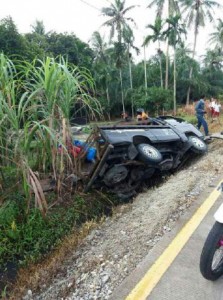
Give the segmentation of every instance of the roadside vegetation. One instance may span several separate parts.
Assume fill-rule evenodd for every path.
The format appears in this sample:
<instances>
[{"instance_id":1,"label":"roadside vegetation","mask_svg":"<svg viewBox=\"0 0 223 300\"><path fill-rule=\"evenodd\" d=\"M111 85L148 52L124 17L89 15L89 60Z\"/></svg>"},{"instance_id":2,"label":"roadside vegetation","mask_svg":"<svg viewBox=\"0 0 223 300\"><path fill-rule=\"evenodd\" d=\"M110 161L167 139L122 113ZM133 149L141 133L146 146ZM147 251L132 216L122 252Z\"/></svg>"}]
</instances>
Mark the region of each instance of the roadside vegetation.
<instances>
[{"instance_id":1,"label":"roadside vegetation","mask_svg":"<svg viewBox=\"0 0 223 300\"><path fill-rule=\"evenodd\" d=\"M1 53L0 58L1 89L0 96L0 175L1 179L0 200L0 267L3 271L9 262L17 265L28 261L35 260L48 251L62 237L69 231L76 222L81 223L81 217L77 211L87 214L87 210L76 197L75 204L69 203L69 210L66 210L66 201L69 197L68 193L72 187L67 182L64 192L64 181L69 175L74 173L75 162L68 153L66 144L70 137L70 111L76 101L80 102L91 115L100 114L100 104L86 91L94 89L94 83L88 71L69 66L63 58L58 58L57 62L53 59L47 57L44 61L35 60L31 63L20 61L14 63ZM55 193L46 195L43 191L40 180L50 176L55 180ZM60 201L64 203L57 210L51 208ZM57 151L59 144L61 150Z\"/></svg>"},{"instance_id":2,"label":"roadside vegetation","mask_svg":"<svg viewBox=\"0 0 223 300\"><path fill-rule=\"evenodd\" d=\"M200 30L207 24L207 17L213 22L214 9L220 6L214 1L148 1L148 10L154 5L157 9L157 17L154 23L147 26L148 34L142 42L144 48L152 45L157 48L157 54L136 64L133 57L143 50L136 47L134 40L134 30L135 22L128 15L135 7L127 7L125 1L113 0L111 5L102 9L102 14L109 19L102 25L108 27L110 39L106 40L99 32L94 32L89 45L83 42L73 34L51 32L46 32L43 22L38 20L32 26L32 32L21 35L11 17L0 20L0 207L0 287L4 297L6 281L15 279L10 272L30 263L37 261L60 243L67 234L85 222L111 212L111 208L118 200L97 192L91 196L73 188L71 177L78 166L68 150L67 145L71 138L71 121L81 117L94 124L99 121L110 122L120 117L123 111L134 117L137 107L142 107L152 116L160 114L173 114L186 118L190 123L197 124L191 101L204 93L208 97L215 97L223 101L223 78L222 63L223 25L222 20L216 20L215 31L211 34L208 48L205 55L198 60L194 57ZM193 25L194 35L193 50L186 46L187 27ZM41 180L52 178L55 190L44 193ZM221 131L221 125L216 122L210 124L211 131ZM168 16L163 14L163 4L169 2ZM86 127L86 133L90 133L90 127Z\"/></svg>"},{"instance_id":3,"label":"roadside vegetation","mask_svg":"<svg viewBox=\"0 0 223 300\"><path fill-rule=\"evenodd\" d=\"M20 59L31 62L36 58L43 60L46 56L55 58L61 55L66 58L69 63L89 70L95 82L96 94L103 110L103 114L106 119L110 117L119 117L123 109L130 115L134 115L136 107L144 107L152 116L163 110L175 110L180 105L184 105L203 94L209 97L213 96L222 99L223 95L222 70L222 20L214 20L214 14L216 10L221 8L217 2L208 0L202 1L193 0L187 1L183 0L179 1L166 0L158 1L148 1L148 13L151 7L156 8L157 16L154 23L147 23L147 34L142 42L142 47L136 47L135 42L134 30L137 25L130 15L137 7L128 5L127 1L114 0L110 6L102 8L102 13L108 20L102 24L107 30L109 38L97 31L92 33L92 37L88 44L84 43L73 34L51 32L46 32L43 22L38 19L32 26L31 32L23 35L19 33L13 20L9 17L1 20L0 25L0 48L11 60ZM201 31L211 23L215 26L207 44L206 54L198 59L196 53ZM148 53L151 48L157 48L157 54L136 63L134 59L139 53L143 54L144 50ZM189 35L194 36L194 41L190 48L186 42ZM169 9L166 13L164 8L169 2ZM76 114L81 115L81 111Z\"/></svg>"}]
</instances>

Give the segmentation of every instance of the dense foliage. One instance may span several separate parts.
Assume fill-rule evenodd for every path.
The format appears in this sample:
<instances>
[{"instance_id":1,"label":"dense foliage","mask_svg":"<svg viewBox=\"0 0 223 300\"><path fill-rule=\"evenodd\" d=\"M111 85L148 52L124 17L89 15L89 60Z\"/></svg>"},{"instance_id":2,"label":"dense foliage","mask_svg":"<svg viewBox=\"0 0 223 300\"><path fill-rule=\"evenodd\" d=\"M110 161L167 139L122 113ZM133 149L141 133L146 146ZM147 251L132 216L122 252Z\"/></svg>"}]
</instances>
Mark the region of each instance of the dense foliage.
<instances>
[{"instance_id":1,"label":"dense foliage","mask_svg":"<svg viewBox=\"0 0 223 300\"><path fill-rule=\"evenodd\" d=\"M147 24L149 34L145 39L144 46L153 43L158 43L157 54L144 62L134 63L132 52L138 53L139 49L134 46L134 37L132 29L134 22L128 23L128 11L133 10L135 6L125 7L123 1L116 0L113 6L102 9L102 13L109 18L105 25L111 28L110 41L106 41L97 31L92 34L92 39L89 45L83 42L73 34L51 32L45 32L44 24L40 21L36 21L31 32L23 35L19 33L13 20L9 17L0 21L0 50L14 61L18 58L30 62L35 58L42 60L47 56L57 58L60 54L71 64L88 69L91 73L95 82L96 92L97 97L103 109L106 118L119 116L123 108L132 114L139 104L152 114L155 112L151 108L156 100L152 95L156 89L160 88L162 97L164 92L163 105L157 104L160 109L172 109L175 100L178 106L186 103L189 88L191 100L205 92L207 97L223 95L222 52L222 37L221 33L222 23L220 19L215 30L210 37L210 41L215 50L207 50L207 54L199 61L195 61L194 50L184 47L185 31L174 25L175 20L183 25L183 17L179 14L181 9L177 6L176 14L169 12L169 19L165 20L160 18L162 8L158 2L153 1L153 6L157 5L158 17L154 24ZM169 46L174 45L174 59L160 47L168 38ZM200 28L205 25L204 20L199 24ZM181 1L183 7L187 8L186 2ZM167 97L165 95L172 95L172 101ZM162 111L156 109L156 114ZM123 14L120 20L118 15ZM168 83L165 82L168 74ZM195 32L197 36L199 27ZM173 0L170 5L175 5Z\"/></svg>"}]
</instances>

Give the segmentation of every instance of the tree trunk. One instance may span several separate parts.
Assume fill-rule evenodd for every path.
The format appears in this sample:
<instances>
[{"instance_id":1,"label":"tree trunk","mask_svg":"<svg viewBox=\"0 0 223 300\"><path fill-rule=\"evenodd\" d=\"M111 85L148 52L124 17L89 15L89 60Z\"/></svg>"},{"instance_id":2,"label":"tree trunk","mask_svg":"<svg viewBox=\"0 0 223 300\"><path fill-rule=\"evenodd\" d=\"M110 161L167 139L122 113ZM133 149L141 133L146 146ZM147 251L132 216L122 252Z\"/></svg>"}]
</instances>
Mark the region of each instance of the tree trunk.
<instances>
[{"instance_id":1,"label":"tree trunk","mask_svg":"<svg viewBox=\"0 0 223 300\"><path fill-rule=\"evenodd\" d=\"M190 97L191 87L189 82L189 86L187 91L186 106L188 106L190 101ZM192 77L193 67L191 66L189 74L189 81L190 81Z\"/></svg>"},{"instance_id":2,"label":"tree trunk","mask_svg":"<svg viewBox=\"0 0 223 300\"><path fill-rule=\"evenodd\" d=\"M162 67L162 53L159 51L159 56L160 60L159 58L160 68L160 74L161 88L163 88L163 82ZM160 50L160 43L158 43L159 50Z\"/></svg>"},{"instance_id":3,"label":"tree trunk","mask_svg":"<svg viewBox=\"0 0 223 300\"><path fill-rule=\"evenodd\" d=\"M132 76L132 71L131 62L129 59L129 69L130 83L130 88L133 89Z\"/></svg>"},{"instance_id":4,"label":"tree trunk","mask_svg":"<svg viewBox=\"0 0 223 300\"><path fill-rule=\"evenodd\" d=\"M128 56L129 70L130 86L131 91L133 89L132 74L132 69L131 60L129 54L129 50L128 52ZM132 114L132 118L134 118L134 108L133 97L132 99L131 106Z\"/></svg>"},{"instance_id":5,"label":"tree trunk","mask_svg":"<svg viewBox=\"0 0 223 300\"><path fill-rule=\"evenodd\" d=\"M121 93L122 105L123 113L125 116L125 110L124 97L123 88L122 75L122 71L120 67L120 73L119 71L120 75L120 79Z\"/></svg>"},{"instance_id":6,"label":"tree trunk","mask_svg":"<svg viewBox=\"0 0 223 300\"><path fill-rule=\"evenodd\" d=\"M176 47L174 47L174 100L173 98L174 104L174 116L176 116Z\"/></svg>"},{"instance_id":7,"label":"tree trunk","mask_svg":"<svg viewBox=\"0 0 223 300\"><path fill-rule=\"evenodd\" d=\"M194 42L193 49L192 58L194 61L196 46L197 42L198 28L198 24L199 10L197 10L196 17L195 27L194 38ZM188 86L187 94L186 105L189 105L190 96L191 86L189 82L189 88ZM189 77L189 81L191 81L192 77L193 69L192 65L190 68Z\"/></svg>"},{"instance_id":8,"label":"tree trunk","mask_svg":"<svg viewBox=\"0 0 223 300\"><path fill-rule=\"evenodd\" d=\"M166 67L165 82L165 87L166 91L168 89L169 81L169 75L168 77L169 73L169 38L167 38L167 42L166 57ZM172 16L173 12L171 10L171 5L170 0L168 0L168 18L170 18ZM168 28L169 30L169 26L168 24Z\"/></svg>"},{"instance_id":9,"label":"tree trunk","mask_svg":"<svg viewBox=\"0 0 223 300\"><path fill-rule=\"evenodd\" d=\"M147 67L146 58L145 45L144 48L144 70L145 84L145 93L147 97Z\"/></svg>"},{"instance_id":10,"label":"tree trunk","mask_svg":"<svg viewBox=\"0 0 223 300\"><path fill-rule=\"evenodd\" d=\"M107 79L106 81L106 93L107 101L109 109L109 110L107 114L108 114L109 122L111 118L110 117L110 97L109 93Z\"/></svg>"},{"instance_id":11,"label":"tree trunk","mask_svg":"<svg viewBox=\"0 0 223 300\"><path fill-rule=\"evenodd\" d=\"M165 82L165 88L167 91L168 87L168 79L169 65L169 41L167 38L167 43L166 58L166 67Z\"/></svg>"},{"instance_id":12,"label":"tree trunk","mask_svg":"<svg viewBox=\"0 0 223 300\"><path fill-rule=\"evenodd\" d=\"M161 88L163 88L163 82L162 69L162 59L160 56L160 76L161 84Z\"/></svg>"},{"instance_id":13,"label":"tree trunk","mask_svg":"<svg viewBox=\"0 0 223 300\"><path fill-rule=\"evenodd\" d=\"M133 88L132 75L132 68L131 61L129 53L129 47L128 50L128 57L129 71L130 85L131 90Z\"/></svg>"}]
</instances>

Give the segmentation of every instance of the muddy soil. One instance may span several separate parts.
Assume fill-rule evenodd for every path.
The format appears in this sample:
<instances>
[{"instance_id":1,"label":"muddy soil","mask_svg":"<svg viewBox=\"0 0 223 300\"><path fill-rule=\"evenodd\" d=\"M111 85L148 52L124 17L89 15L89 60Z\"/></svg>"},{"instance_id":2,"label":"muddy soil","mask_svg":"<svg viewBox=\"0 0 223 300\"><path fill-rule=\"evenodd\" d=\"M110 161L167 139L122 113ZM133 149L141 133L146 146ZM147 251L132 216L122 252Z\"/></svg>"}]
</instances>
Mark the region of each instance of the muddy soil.
<instances>
[{"instance_id":1,"label":"muddy soil","mask_svg":"<svg viewBox=\"0 0 223 300\"><path fill-rule=\"evenodd\" d=\"M64 263L59 274L56 274L50 286L43 285L38 295L29 290L23 299L71 299L79 300L108 299L111 297L113 291L147 254L150 250L162 237L167 232L173 228L175 222L197 198L204 189L213 185L213 182L219 174L223 174L223 166L222 162L223 154L223 140L215 140L209 144L209 150L208 154L198 159L182 170L167 178L165 182L158 187L147 190L137 196L132 203L120 206L115 211L112 217L107 217L104 222L87 237Z\"/></svg>"}]
</instances>

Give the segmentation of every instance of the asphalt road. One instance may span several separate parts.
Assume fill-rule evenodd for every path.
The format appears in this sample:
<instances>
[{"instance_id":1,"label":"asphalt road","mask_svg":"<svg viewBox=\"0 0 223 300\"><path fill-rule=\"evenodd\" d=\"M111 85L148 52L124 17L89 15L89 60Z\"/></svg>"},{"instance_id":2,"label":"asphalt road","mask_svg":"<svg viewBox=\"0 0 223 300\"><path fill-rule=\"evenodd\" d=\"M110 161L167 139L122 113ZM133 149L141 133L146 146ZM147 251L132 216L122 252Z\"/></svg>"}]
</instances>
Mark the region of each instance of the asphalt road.
<instances>
[{"instance_id":1,"label":"asphalt road","mask_svg":"<svg viewBox=\"0 0 223 300\"><path fill-rule=\"evenodd\" d=\"M197 201L190 208L187 213L178 220L175 227L171 232L166 234L160 242L149 252L147 256L130 275L113 293L111 299L116 300L130 299L139 300L145 299L152 300L195 300L199 299L208 300L223 300L223 277L214 282L206 281L201 275L199 269L199 264L200 256L203 245L208 233L215 221L213 216L215 211L219 207L223 200L223 194L219 197L208 213L189 239L183 248L179 253L174 260L161 277L156 285L153 287L148 296L143 295L143 292L136 297L131 297L132 292L145 275L162 255L165 250L176 238L178 234L184 226L193 216L196 220L196 211L205 201L214 189L214 187L207 187L207 190L202 193ZM160 272L159 269L152 275L157 276L156 272ZM145 287L142 283L141 290ZM165 261L163 265L165 269Z\"/></svg>"}]
</instances>

